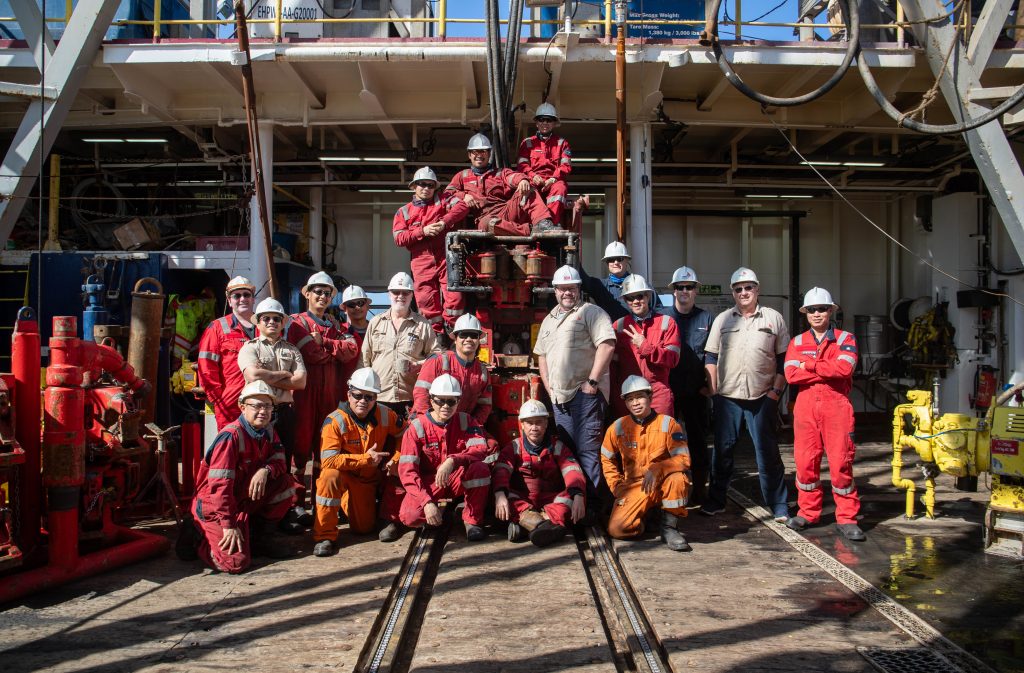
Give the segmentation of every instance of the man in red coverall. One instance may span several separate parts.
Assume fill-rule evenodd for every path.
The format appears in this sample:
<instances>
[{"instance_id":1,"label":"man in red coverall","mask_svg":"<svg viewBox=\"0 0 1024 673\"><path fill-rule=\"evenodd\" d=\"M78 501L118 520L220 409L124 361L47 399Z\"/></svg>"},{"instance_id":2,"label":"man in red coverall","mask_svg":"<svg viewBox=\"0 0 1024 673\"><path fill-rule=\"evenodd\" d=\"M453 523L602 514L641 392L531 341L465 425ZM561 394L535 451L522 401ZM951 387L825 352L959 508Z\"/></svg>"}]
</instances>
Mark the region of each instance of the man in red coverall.
<instances>
[{"instance_id":1,"label":"man in red coverall","mask_svg":"<svg viewBox=\"0 0 1024 673\"><path fill-rule=\"evenodd\" d=\"M823 494L820 479L820 465L823 452L827 453L838 529L848 540L861 541L867 538L856 522L860 503L852 472L855 449L853 441L854 415L848 396L852 386L852 378L858 356L854 335L831 326L831 318L836 308L828 291L815 287L807 292L800 311L806 315L811 329L792 338L787 349L784 366L785 378L796 390L794 413L794 453L799 512L785 523L796 531L819 521L822 509Z\"/></svg>"},{"instance_id":2,"label":"man in red coverall","mask_svg":"<svg viewBox=\"0 0 1024 673\"><path fill-rule=\"evenodd\" d=\"M451 326L464 311L464 298L462 292L449 292L447 288L447 271L445 247L445 235L463 221L469 212L469 206L461 201L443 200L437 192L438 180L433 170L424 166L417 171L409 185L414 194L413 200L396 211L393 222L393 237L397 245L408 249L414 284L414 292L418 310L430 323L436 333L442 334L444 325ZM442 321L442 297L444 309Z\"/></svg>"},{"instance_id":3,"label":"man in red coverall","mask_svg":"<svg viewBox=\"0 0 1024 673\"><path fill-rule=\"evenodd\" d=\"M249 567L253 555L264 555L273 558L285 558L291 555L289 550L272 542L270 538L275 523L283 518L295 501L298 484L286 468L284 453L271 426L275 394L264 381L253 381L245 386L237 399L242 414L222 429L206 452L196 479L196 492L189 517L182 523L182 534L176 546L178 557L188 560L198 557L214 569L235 574Z\"/></svg>"},{"instance_id":4,"label":"man in red coverall","mask_svg":"<svg viewBox=\"0 0 1024 673\"><path fill-rule=\"evenodd\" d=\"M681 351L679 329L672 317L653 310L652 303L656 295L642 276L633 273L622 282L622 297L630 312L627 316L616 320L613 324L617 339L615 354L611 369L613 375L612 386L615 390L631 375L642 376L651 383L653 394L651 405L657 413L672 416L674 412L673 394L670 385L669 379L672 368L679 362ZM615 417L628 414L623 398L616 396L611 403Z\"/></svg>"},{"instance_id":5,"label":"man in red coverall","mask_svg":"<svg viewBox=\"0 0 1024 673\"><path fill-rule=\"evenodd\" d=\"M549 411L541 401L530 399L522 404L519 414L521 435L502 450L492 470L495 496L495 514L498 519L509 522L508 539L513 542L522 540L526 530L532 543L543 548L563 538L571 524L580 521L586 514L585 496L586 479L571 450L549 432Z\"/></svg>"},{"instance_id":6,"label":"man in red coverall","mask_svg":"<svg viewBox=\"0 0 1024 673\"><path fill-rule=\"evenodd\" d=\"M367 315L370 308L371 301L362 287L355 285L350 285L343 290L341 300L341 306L345 320L340 324L340 331L344 334L353 338L356 343L357 351L361 353L362 345L369 322ZM338 376L338 380L343 382L348 380L359 365L359 356L350 361L341 363Z\"/></svg>"},{"instance_id":7,"label":"man in red coverall","mask_svg":"<svg viewBox=\"0 0 1024 673\"><path fill-rule=\"evenodd\" d=\"M423 414L430 410L429 390L433 381L441 374L450 374L459 382L462 392L457 410L468 413L480 427L484 427L492 407L492 390L487 367L477 356L483 331L479 320L471 314L464 314L457 320L453 330L454 349L430 356L423 364L413 391L413 412Z\"/></svg>"},{"instance_id":8,"label":"man in red coverall","mask_svg":"<svg viewBox=\"0 0 1024 673\"><path fill-rule=\"evenodd\" d=\"M485 537L483 525L491 478L489 466L485 461L492 450L484 432L468 414L456 411L462 390L453 376L442 374L433 381L430 391L431 410L410 422L403 438L398 467L398 474L405 492L398 514L394 510L395 499L386 498L381 516L392 521L398 520L407 527L438 526L442 521L442 513L438 504L439 499L466 496L463 517L468 541L479 541Z\"/></svg>"},{"instance_id":9,"label":"man in red coverall","mask_svg":"<svg viewBox=\"0 0 1024 673\"><path fill-rule=\"evenodd\" d=\"M566 178L571 172L571 151L568 141L554 133L559 121L556 109L552 104L545 102L538 106L534 119L537 127L536 135L523 140L519 148L517 170L525 174L544 199L554 223L561 224L568 192Z\"/></svg>"},{"instance_id":10,"label":"man in red coverall","mask_svg":"<svg viewBox=\"0 0 1024 673\"><path fill-rule=\"evenodd\" d=\"M506 168L498 170L489 167L491 155L491 143L483 134L476 134L470 138L467 149L471 167L457 173L443 192L449 208L454 208L457 203L462 202L469 208L469 215L474 219L477 229L500 235L527 236L533 231L540 232L559 229L552 220L551 213L540 194L532 188L526 175Z\"/></svg>"},{"instance_id":11,"label":"man in red coverall","mask_svg":"<svg viewBox=\"0 0 1024 673\"><path fill-rule=\"evenodd\" d=\"M252 321L254 304L254 286L248 279L238 276L229 281L226 290L227 303L231 313L210 323L200 338L197 368L198 382L214 411L218 431L237 419L237 396L245 384L243 375L237 364L238 352L243 344L256 336L255 326Z\"/></svg>"}]
</instances>

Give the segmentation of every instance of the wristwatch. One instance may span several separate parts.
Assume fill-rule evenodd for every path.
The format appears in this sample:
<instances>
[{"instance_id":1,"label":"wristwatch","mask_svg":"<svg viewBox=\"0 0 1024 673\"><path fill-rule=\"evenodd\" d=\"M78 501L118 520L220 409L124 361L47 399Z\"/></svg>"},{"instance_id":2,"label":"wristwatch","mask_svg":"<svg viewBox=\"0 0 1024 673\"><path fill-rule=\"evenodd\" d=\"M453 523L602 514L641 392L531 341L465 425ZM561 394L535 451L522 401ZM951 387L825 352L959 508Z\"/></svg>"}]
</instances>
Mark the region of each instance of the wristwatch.
<instances>
[{"instance_id":1,"label":"wristwatch","mask_svg":"<svg viewBox=\"0 0 1024 673\"><path fill-rule=\"evenodd\" d=\"M593 387L598 387L598 381L594 379L587 379L586 383Z\"/></svg>"},{"instance_id":2,"label":"wristwatch","mask_svg":"<svg viewBox=\"0 0 1024 673\"><path fill-rule=\"evenodd\" d=\"M773 388L772 390L776 395L780 397L783 393L783 389L777 388Z\"/></svg>"}]
</instances>

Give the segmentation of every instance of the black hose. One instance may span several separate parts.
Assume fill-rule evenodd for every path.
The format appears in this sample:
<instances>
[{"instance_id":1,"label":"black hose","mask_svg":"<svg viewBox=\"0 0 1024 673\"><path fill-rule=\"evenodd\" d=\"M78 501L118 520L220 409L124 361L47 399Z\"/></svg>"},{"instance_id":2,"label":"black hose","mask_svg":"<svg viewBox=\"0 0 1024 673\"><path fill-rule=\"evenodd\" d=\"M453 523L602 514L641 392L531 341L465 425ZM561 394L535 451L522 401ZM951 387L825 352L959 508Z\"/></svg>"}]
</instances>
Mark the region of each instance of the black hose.
<instances>
[{"instance_id":1,"label":"black hose","mask_svg":"<svg viewBox=\"0 0 1024 673\"><path fill-rule=\"evenodd\" d=\"M718 13L724 0L714 0L714 4L709 14L705 32L701 39L701 44L712 47L717 62L729 82L739 91L748 97L764 106L786 107L808 103L822 96L835 87L848 71L860 50L860 28L859 9L849 0L840 0L840 5L847 28L848 46L842 62L830 78L817 89L797 97L783 98L766 95L754 90L743 81L734 70L725 55L718 38Z\"/></svg>"},{"instance_id":2,"label":"black hose","mask_svg":"<svg viewBox=\"0 0 1024 673\"><path fill-rule=\"evenodd\" d=\"M485 0L487 24L488 64L488 78L491 108L490 113L492 128L492 163L497 168L502 168L506 166L504 147L505 143L503 116L505 110L503 91L503 84L500 72L502 53L501 46L499 16L497 4L497 0Z\"/></svg>"}]
</instances>

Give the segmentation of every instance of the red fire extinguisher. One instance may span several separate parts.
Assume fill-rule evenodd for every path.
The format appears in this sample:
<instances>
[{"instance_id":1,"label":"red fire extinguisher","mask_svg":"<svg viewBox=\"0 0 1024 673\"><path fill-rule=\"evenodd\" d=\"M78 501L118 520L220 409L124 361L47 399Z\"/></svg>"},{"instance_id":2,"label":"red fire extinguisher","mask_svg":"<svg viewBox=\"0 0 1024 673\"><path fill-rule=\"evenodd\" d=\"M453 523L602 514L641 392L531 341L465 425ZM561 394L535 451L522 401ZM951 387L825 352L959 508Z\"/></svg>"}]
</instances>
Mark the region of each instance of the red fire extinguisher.
<instances>
[{"instance_id":1,"label":"red fire extinguisher","mask_svg":"<svg viewBox=\"0 0 1024 673\"><path fill-rule=\"evenodd\" d=\"M997 383L995 375L996 369L988 365L979 365L976 371L974 387L974 394L972 398L972 407L979 410L987 410L991 405L994 394L995 395Z\"/></svg>"}]
</instances>

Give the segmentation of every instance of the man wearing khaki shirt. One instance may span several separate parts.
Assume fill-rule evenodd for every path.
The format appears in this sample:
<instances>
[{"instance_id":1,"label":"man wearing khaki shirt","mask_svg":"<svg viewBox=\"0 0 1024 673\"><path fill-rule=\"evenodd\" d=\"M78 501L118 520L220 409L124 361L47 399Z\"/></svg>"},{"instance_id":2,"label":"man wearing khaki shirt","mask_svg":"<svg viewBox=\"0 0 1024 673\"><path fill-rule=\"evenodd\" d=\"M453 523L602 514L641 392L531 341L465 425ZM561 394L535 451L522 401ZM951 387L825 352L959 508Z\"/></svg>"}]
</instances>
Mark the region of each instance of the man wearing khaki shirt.
<instances>
[{"instance_id":1,"label":"man wearing khaki shirt","mask_svg":"<svg viewBox=\"0 0 1024 673\"><path fill-rule=\"evenodd\" d=\"M381 380L381 391L377 399L397 413L401 419L405 419L412 404L412 392L424 361L433 353L440 353L442 349L429 322L419 314L412 312L413 281L409 274L400 272L391 279L388 287L391 306L389 310L371 319L367 327L362 347L360 367L371 367Z\"/></svg>"},{"instance_id":2,"label":"man wearing khaki shirt","mask_svg":"<svg viewBox=\"0 0 1024 673\"><path fill-rule=\"evenodd\" d=\"M603 479L600 458L602 427L610 392L609 365L615 347L616 337L609 317L605 311L595 305L581 301L581 276L573 267L563 266L556 271L552 283L558 303L542 322L534 349L543 383L554 405L556 426L572 441L576 457L587 478L588 493L587 497L588 517L593 518L598 510Z\"/></svg>"},{"instance_id":3,"label":"man wearing khaki shirt","mask_svg":"<svg viewBox=\"0 0 1024 673\"><path fill-rule=\"evenodd\" d=\"M705 365L714 402L714 444L709 492L701 511L710 516L724 511L728 486L733 472L733 454L742 421L745 421L754 445L762 495L767 506L772 511L776 521L786 521L788 517L788 497L784 479L784 469L776 437L778 402L785 385L783 362L789 339L787 326L779 312L758 303L759 285L756 275L751 269L741 267L732 275L731 284L736 306L719 314L712 324L705 349Z\"/></svg>"}]
</instances>

